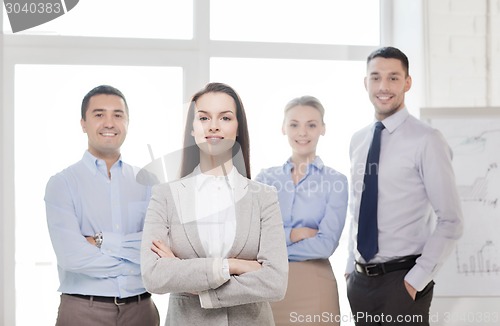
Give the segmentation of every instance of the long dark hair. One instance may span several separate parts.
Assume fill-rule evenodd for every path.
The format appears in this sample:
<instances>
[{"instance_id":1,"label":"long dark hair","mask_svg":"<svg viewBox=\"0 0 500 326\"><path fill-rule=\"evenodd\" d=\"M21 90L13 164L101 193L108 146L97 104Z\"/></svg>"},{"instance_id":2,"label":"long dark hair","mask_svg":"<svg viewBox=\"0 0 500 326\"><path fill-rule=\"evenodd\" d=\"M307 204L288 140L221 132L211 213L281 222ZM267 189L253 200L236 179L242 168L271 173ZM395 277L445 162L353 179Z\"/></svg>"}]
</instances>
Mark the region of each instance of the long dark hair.
<instances>
[{"instance_id":1,"label":"long dark hair","mask_svg":"<svg viewBox=\"0 0 500 326\"><path fill-rule=\"evenodd\" d=\"M250 158L249 137L247 121L242 101L234 89L227 85L222 83L209 83L202 89L193 95L188 111L185 128L180 177L183 177L191 173L200 162L200 150L196 144L194 138L191 133L193 129L193 124L195 113L196 101L205 94L210 93L223 93L229 95L234 101L236 105L236 116L238 123L238 129L235 143L232 150L233 164L237 169L239 173L248 178L251 179L250 164Z\"/></svg>"}]
</instances>

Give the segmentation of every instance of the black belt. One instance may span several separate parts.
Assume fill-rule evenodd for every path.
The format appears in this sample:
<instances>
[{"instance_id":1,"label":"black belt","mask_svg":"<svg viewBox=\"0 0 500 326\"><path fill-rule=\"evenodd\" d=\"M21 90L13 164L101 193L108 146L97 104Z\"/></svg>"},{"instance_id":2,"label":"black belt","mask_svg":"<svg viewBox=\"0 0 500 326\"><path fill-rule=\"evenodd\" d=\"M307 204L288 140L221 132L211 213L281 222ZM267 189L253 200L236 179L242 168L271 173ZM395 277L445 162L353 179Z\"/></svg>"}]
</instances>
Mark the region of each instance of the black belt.
<instances>
[{"instance_id":1,"label":"black belt","mask_svg":"<svg viewBox=\"0 0 500 326\"><path fill-rule=\"evenodd\" d=\"M412 268L415 264L417 258L421 255L415 255L411 256L407 256L394 260L382 263L367 264L363 264L356 262L355 265L356 271L363 274L367 276L377 276L385 274L391 272L399 270L407 270Z\"/></svg>"},{"instance_id":2,"label":"black belt","mask_svg":"<svg viewBox=\"0 0 500 326\"><path fill-rule=\"evenodd\" d=\"M79 298L88 300L92 300L98 302L114 303L116 305L124 305L124 304L140 302L140 301L151 297L151 293L146 292L139 295L134 296L125 298L113 297L100 296L96 296L76 294L65 294L67 295Z\"/></svg>"}]
</instances>

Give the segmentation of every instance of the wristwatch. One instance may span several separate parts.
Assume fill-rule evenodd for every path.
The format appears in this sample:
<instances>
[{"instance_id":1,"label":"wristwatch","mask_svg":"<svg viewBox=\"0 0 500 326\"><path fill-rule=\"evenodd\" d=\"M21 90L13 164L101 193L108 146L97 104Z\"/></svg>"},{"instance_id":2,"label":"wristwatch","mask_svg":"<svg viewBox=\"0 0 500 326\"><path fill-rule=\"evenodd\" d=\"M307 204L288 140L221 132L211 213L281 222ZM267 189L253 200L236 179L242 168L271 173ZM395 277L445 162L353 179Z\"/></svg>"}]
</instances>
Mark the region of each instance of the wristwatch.
<instances>
[{"instance_id":1,"label":"wristwatch","mask_svg":"<svg viewBox=\"0 0 500 326\"><path fill-rule=\"evenodd\" d=\"M102 232L98 232L100 233L96 233L93 238L94 238L96 245L96 247L101 248L103 240L103 236Z\"/></svg>"}]
</instances>

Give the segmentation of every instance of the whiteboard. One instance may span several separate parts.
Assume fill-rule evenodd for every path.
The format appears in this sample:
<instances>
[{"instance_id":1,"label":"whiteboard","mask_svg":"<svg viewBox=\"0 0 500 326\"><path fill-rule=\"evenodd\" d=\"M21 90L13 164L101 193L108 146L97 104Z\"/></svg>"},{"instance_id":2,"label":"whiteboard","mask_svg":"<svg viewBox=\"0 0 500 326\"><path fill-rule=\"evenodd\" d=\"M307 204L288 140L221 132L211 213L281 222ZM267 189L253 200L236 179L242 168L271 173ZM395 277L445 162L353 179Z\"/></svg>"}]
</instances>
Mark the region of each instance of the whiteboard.
<instances>
[{"instance_id":1,"label":"whiteboard","mask_svg":"<svg viewBox=\"0 0 500 326\"><path fill-rule=\"evenodd\" d=\"M500 108L425 108L421 109L421 119L441 131L453 151L453 163L458 191L461 201L464 217L464 233L454 250L439 272L435 280L436 284L434 295L439 296L500 296Z\"/></svg>"}]
</instances>

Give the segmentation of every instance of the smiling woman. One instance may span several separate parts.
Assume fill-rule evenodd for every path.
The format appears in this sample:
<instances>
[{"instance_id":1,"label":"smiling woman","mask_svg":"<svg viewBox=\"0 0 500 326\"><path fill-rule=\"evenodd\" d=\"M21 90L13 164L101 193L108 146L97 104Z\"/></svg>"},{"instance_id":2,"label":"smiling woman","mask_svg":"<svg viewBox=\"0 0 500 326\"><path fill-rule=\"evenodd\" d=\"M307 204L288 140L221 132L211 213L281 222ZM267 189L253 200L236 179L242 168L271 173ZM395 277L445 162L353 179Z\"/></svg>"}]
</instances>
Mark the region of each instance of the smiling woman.
<instances>
[{"instance_id":1,"label":"smiling woman","mask_svg":"<svg viewBox=\"0 0 500 326\"><path fill-rule=\"evenodd\" d=\"M278 191L287 245L289 265L289 278L287 292L284 300L272 304L275 323L279 326L290 325L292 313L304 315L320 315L324 314L332 316L334 325L340 325L340 305L336 279L329 260L339 244L346 218L347 204L347 179L344 175L325 165L316 153L319 138L325 134L324 114L325 110L321 102L313 96L303 96L290 100L285 107L282 131L287 137L292 153L289 159L282 165L264 169L258 175L256 180L275 187ZM323 321L311 322L311 325L320 325Z\"/></svg>"},{"instance_id":2,"label":"smiling woman","mask_svg":"<svg viewBox=\"0 0 500 326\"><path fill-rule=\"evenodd\" d=\"M242 102L238 94L230 87L221 83L210 83L205 88L194 95L188 110L184 135L183 155L180 178L190 174L199 163L211 161L223 167L229 163L234 164L240 174L250 179L251 173L249 154L249 136L246 115ZM222 139L217 142L214 137Z\"/></svg>"},{"instance_id":3,"label":"smiling woman","mask_svg":"<svg viewBox=\"0 0 500 326\"><path fill-rule=\"evenodd\" d=\"M288 267L284 235L276 193L274 189L251 180L242 174L249 172L249 167L234 164L233 157L242 151L243 164L248 164L249 147L247 126L243 105L237 94L230 86L219 83L211 83L194 95L190 107L185 132L186 137L185 152L197 153L197 159L184 154L182 165L184 174L180 179L154 187L145 222L141 253L141 270L145 286L148 291L159 294L170 293L166 325L229 325L238 324L275 325L269 302L281 300L286 290ZM194 169L188 169L194 164Z\"/></svg>"},{"instance_id":4,"label":"smiling woman","mask_svg":"<svg viewBox=\"0 0 500 326\"><path fill-rule=\"evenodd\" d=\"M230 160L232 153L231 149L236 141L238 126L238 121L236 117L236 105L233 99L228 95L224 93L208 93L200 97L195 105L195 119L193 122L193 129L192 134L201 151L200 154L202 157L201 161L208 159L222 158L224 162Z\"/></svg>"}]
</instances>

